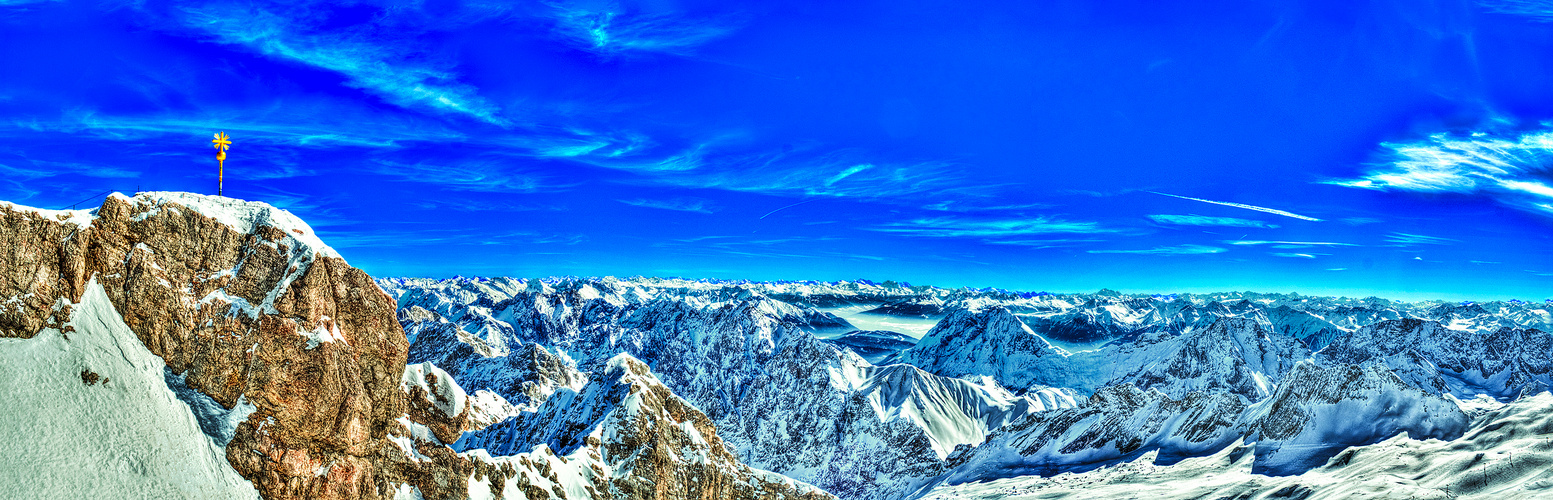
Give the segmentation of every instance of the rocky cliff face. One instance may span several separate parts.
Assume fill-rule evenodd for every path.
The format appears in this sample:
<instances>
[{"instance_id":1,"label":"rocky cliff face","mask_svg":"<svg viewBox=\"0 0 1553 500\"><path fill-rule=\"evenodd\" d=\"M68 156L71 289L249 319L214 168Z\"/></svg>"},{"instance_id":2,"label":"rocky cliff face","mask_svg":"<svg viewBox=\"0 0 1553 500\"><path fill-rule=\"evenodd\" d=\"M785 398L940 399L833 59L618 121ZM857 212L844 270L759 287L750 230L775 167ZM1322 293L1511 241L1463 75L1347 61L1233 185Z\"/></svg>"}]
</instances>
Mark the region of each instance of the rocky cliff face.
<instances>
[{"instance_id":1,"label":"rocky cliff face","mask_svg":"<svg viewBox=\"0 0 1553 500\"><path fill-rule=\"evenodd\" d=\"M95 276L124 320L144 344L192 387L230 409L242 398L257 410L239 426L228 448L228 461L267 498L367 498L384 489L374 464L389 426L406 411L398 386L407 344L395 320L393 302L366 276L321 243L305 223L266 205L187 194L149 193L133 198L113 195L91 216L44 213L26 209L0 208L0 237L8 254L0 259L0 295L17 299L21 307L8 307L0 322L4 335L26 338L69 315L68 306L51 306L79 302L88 278Z\"/></svg>"},{"instance_id":2,"label":"rocky cliff face","mask_svg":"<svg viewBox=\"0 0 1553 500\"><path fill-rule=\"evenodd\" d=\"M397 320L395 302L362 271L350 266L293 215L260 203L182 193L143 193L132 198L114 194L97 211L50 211L0 204L0 337L30 339L47 327L69 334L72 304L79 304L90 282L101 286L116 313L149 351L167 362L169 383L206 402L189 402L191 409L220 417L248 415L221 436L230 465L266 498L377 498L421 495L427 498L510 497L547 498L520 487L502 488L522 475L523 468L456 453L442 443L456 439L461 432L491 423L479 400L452 389L452 377L428 364L405 370L409 343ZM763 491L776 498L804 498L806 489L775 485ZM678 472L676 462L644 459L640 463L670 476ZM622 498L680 498L635 490ZM530 358L542 369L555 367L534 355Z\"/></svg>"}]
</instances>

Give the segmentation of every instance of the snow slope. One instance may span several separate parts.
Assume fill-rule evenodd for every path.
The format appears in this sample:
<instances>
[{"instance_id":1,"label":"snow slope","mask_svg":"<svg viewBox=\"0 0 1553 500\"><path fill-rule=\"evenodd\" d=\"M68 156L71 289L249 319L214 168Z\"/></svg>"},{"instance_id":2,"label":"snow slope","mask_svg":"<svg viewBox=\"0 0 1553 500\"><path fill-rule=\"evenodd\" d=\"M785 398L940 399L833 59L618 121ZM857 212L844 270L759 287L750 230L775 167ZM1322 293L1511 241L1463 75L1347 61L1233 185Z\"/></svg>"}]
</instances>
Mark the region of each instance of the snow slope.
<instances>
[{"instance_id":1,"label":"snow slope","mask_svg":"<svg viewBox=\"0 0 1553 500\"><path fill-rule=\"evenodd\" d=\"M31 339L0 338L0 379L5 382L0 394L0 490L13 498L258 498L257 491L228 464L224 444L206 436L189 405L180 400L168 384L163 360L149 352L116 312L100 285L93 279L80 303L73 306L72 320L62 329L46 329Z\"/></svg>"},{"instance_id":2,"label":"snow slope","mask_svg":"<svg viewBox=\"0 0 1553 500\"><path fill-rule=\"evenodd\" d=\"M1259 444L1253 462L1259 473L1296 474L1316 466L1346 446L1370 444L1402 432L1421 438L1457 438L1467 427L1467 418L1451 401L1410 387L1380 365L1322 367L1308 362L1297 364L1274 395L1248 407L1239 398L1223 393L1192 392L1177 401L1155 390L1143 391L1128 385L1104 387L1079 408L1038 413L993 432L983 445L949 458L956 469L945 476L944 483L953 484L1017 475L1048 475L1089 468L1150 453L1173 460L1212 453L1240 440Z\"/></svg>"},{"instance_id":3,"label":"snow slope","mask_svg":"<svg viewBox=\"0 0 1553 500\"><path fill-rule=\"evenodd\" d=\"M1293 364L1308 357L1310 352L1298 340L1271 332L1254 320L1235 317L1217 317L1210 323L1175 334L1160 332L1143 333L1130 342L1105 344L1090 350L1072 351L1038 333L1002 305L979 310L961 310L944 319L915 346L900 353L893 361L910 363L932 373L949 377L988 376L1017 391L1030 387L1068 387L1087 395L1105 386L1131 384L1141 389L1156 389L1178 399L1193 391L1228 392L1249 402L1264 399Z\"/></svg>"},{"instance_id":4,"label":"snow slope","mask_svg":"<svg viewBox=\"0 0 1553 500\"><path fill-rule=\"evenodd\" d=\"M940 486L920 496L923 500L982 499L1030 500L1035 499L1139 499L1162 500L1216 498L1257 499L1490 499L1553 498L1553 395L1543 393L1521 399L1479 419L1462 437L1454 440L1417 439L1401 434L1374 444L1349 448L1332 457L1319 467L1294 476L1270 476L1253 473L1253 460L1265 446L1254 444L1229 446L1209 456L1188 459L1169 465L1155 464L1156 453L1150 453L1130 462L1079 473L1065 473L1050 477L1028 476Z\"/></svg>"}]
</instances>

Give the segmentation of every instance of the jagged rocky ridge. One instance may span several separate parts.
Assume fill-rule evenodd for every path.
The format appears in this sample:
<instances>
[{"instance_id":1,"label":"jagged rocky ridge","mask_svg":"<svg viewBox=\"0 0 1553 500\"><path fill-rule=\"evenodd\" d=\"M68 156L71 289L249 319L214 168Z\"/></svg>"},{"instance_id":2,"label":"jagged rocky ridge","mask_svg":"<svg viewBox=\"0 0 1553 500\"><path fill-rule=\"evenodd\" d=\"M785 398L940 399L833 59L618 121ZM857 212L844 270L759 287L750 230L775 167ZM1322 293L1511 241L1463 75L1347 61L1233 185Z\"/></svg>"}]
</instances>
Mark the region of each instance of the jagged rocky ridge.
<instances>
[{"instance_id":1,"label":"jagged rocky ridge","mask_svg":"<svg viewBox=\"0 0 1553 500\"><path fill-rule=\"evenodd\" d=\"M655 367L668 386L711 414L742 459L817 484L845 498L899 498L927 486L1023 472L1048 473L1089 468L1146 453L1162 454L1166 461L1214 452L1239 440L1257 443L1256 471L1286 475L1314 466L1345 446L1375 442L1400 432L1445 439L1458 436L1469 418L1428 379L1458 380L1453 398L1468 399L1482 392L1501 399L1534 390L1546 376L1546 332L1527 326L1546 325L1547 306L1521 302L1458 305L1257 294L1145 297L1108 293L1062 296L860 283L728 282L633 278L518 280L516 279L382 280L403 307L437 319L406 321L408 331L443 330L439 337L471 346L442 349L426 343L427 352L462 351L441 362L477 365L503 363L502 349L542 353L587 367L617 352L633 353ZM833 348L810 340L838 322L817 307L927 303L944 302L947 315L918 345L875 363L910 363L876 367L846 351L866 351L878 334L826 335ZM942 396L882 397L858 390L903 374L913 381L961 381L981 386L976 397L956 396L940 407L1004 391L1042 402L1040 408L1009 419L983 412L977 432L946 440L937 423L956 419L918 411ZM1429 325L1464 333L1456 347L1445 341L1404 350L1361 339L1390 335L1396 325ZM896 440L902 430L862 422L899 423L904 415L929 446ZM838 397L869 399L875 416L827 403ZM1336 410L1375 417L1346 428L1331 416ZM1402 350L1415 361L1436 357L1460 361L1439 366L1395 362ZM754 361L731 360L699 345L724 346ZM558 385L540 376L522 381L538 388ZM826 420L848 432L833 432L810 421ZM801 449L805 452L770 454L769 449ZM927 448L946 459L928 461ZM479 387L480 374L466 379Z\"/></svg>"},{"instance_id":2,"label":"jagged rocky ridge","mask_svg":"<svg viewBox=\"0 0 1553 500\"><path fill-rule=\"evenodd\" d=\"M813 309L794 306L743 288L690 288L668 293L613 279L545 283L538 280L380 280L405 310L416 311L405 325L413 339L410 362L428 361L446 368L463 387L492 390L517 405L532 404L563 380L540 369L519 368L533 377L513 378L508 367L530 365L534 357L573 360L580 371L592 371L620 352L647 362L665 385L713 418L721 436L746 464L790 476L846 498L897 498L943 472L943 460L955 447L980 443L986 433L1031 412L1077 404L1069 390L1033 390L1024 395L1011 394L989 378L943 378L906 365L876 367L851 352L836 349L810 333L845 321Z\"/></svg>"},{"instance_id":3,"label":"jagged rocky ridge","mask_svg":"<svg viewBox=\"0 0 1553 500\"><path fill-rule=\"evenodd\" d=\"M1234 443L1213 454L1169 462L1160 461L1158 452L1145 453L1133 460L1088 471L1045 476L1032 475L940 486L924 494L923 499L1004 498L1055 498L1076 499L1156 498L1165 500L1215 498L1277 499L1281 498L1330 499L1371 498L1449 498L1476 499L1545 498L1553 492L1553 396L1546 392L1505 403L1490 403L1459 439L1444 441L1398 435L1377 443L1344 449L1319 466L1297 475L1271 476L1253 473L1259 454L1270 446L1262 443Z\"/></svg>"},{"instance_id":4,"label":"jagged rocky ridge","mask_svg":"<svg viewBox=\"0 0 1553 500\"><path fill-rule=\"evenodd\" d=\"M759 492L766 498L822 498L814 488L722 459L713 466L685 469L672 457L654 453L650 441L613 441L614 453L637 456L602 489L588 490L585 484L549 481L566 458L536 453L514 461L455 451L442 443L518 411L491 395L465 396L448 375L433 365L406 365L408 341L396 317L395 303L365 273L350 266L295 216L264 204L185 193L143 193L131 198L114 193L95 211L49 211L0 203L0 348L9 353L35 352L42 346L117 344L128 360L143 346L146 359L117 369L111 390L135 401L177 396L177 405L223 455L226 463L264 498L591 498L698 498L739 491ZM651 433L660 406L631 406L646 415L611 427L620 435ZM56 449L74 463L116 468L115 456L94 455L87 449ZM723 489L642 489L641 481L668 477ZM110 497L127 494L99 481L78 484L70 493ZM5 446L49 446L25 439L0 443L0 462L31 456ZM101 422L49 422L84 430L86 438L114 428ZM86 368L79 383L107 388L111 381ZM17 366L32 384L58 384L40 371ZM208 497L212 491L157 490L156 496ZM165 364L165 376L149 379L142 374L150 360ZM20 482L11 491L28 497L28 488L47 486L47 482ZM139 347L107 340L117 332L133 336ZM75 361L106 366L117 362L91 358L92 349ZM706 442L716 442L712 428L697 429ZM1 470L31 470L12 463ZM603 401L626 408L626 401Z\"/></svg>"}]
</instances>

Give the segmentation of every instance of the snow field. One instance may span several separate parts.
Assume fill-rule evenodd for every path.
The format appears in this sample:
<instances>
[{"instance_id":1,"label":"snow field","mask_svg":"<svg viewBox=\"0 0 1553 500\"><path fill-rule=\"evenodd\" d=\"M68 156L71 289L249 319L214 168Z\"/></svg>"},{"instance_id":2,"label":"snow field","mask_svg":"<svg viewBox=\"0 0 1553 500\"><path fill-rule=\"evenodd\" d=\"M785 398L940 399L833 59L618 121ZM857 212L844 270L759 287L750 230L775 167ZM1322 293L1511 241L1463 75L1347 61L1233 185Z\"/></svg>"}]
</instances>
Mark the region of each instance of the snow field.
<instances>
[{"instance_id":1,"label":"snow field","mask_svg":"<svg viewBox=\"0 0 1553 500\"><path fill-rule=\"evenodd\" d=\"M1153 451L1131 462L1080 473L1064 473L1050 477L1028 476L938 487L921 495L922 500L976 499L1138 499L1161 500L1212 498L1271 499L1276 498L1336 499L1472 499L1495 500L1553 498L1553 395L1543 393L1514 402L1484 416L1462 438L1451 441L1410 439L1405 433L1375 444L1348 448L1317 468L1295 476L1269 476L1251 473L1258 445L1236 444L1208 456L1187 459L1171 465L1155 465Z\"/></svg>"},{"instance_id":2,"label":"snow field","mask_svg":"<svg viewBox=\"0 0 1553 500\"><path fill-rule=\"evenodd\" d=\"M5 390L0 390L0 489L12 498L158 498L162 499L259 498L252 485L229 466L224 449L205 436L189 405L180 400L166 382L165 363L143 346L109 301L100 284L93 279L68 324L75 332L45 329L32 339L0 339L0 380L5 380ZM100 378L88 384L92 373Z\"/></svg>"}]
</instances>

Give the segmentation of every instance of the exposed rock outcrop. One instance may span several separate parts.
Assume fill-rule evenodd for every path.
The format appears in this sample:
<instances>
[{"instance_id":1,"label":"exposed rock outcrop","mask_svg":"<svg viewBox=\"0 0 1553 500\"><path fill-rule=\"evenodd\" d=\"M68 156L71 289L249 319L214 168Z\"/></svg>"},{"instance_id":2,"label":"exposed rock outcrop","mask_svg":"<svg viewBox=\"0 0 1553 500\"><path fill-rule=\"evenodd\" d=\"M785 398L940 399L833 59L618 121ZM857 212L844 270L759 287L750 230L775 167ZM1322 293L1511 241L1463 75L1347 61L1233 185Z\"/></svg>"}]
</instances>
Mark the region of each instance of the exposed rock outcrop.
<instances>
[{"instance_id":1,"label":"exposed rock outcrop","mask_svg":"<svg viewBox=\"0 0 1553 500\"><path fill-rule=\"evenodd\" d=\"M424 497L461 499L473 496L499 496L528 469L475 454L459 454L444 445L465 431L491 423L479 408L480 399L462 394L448 374L428 364L412 375L405 370L409 344L396 315L396 304L364 272L349 265L295 216L266 204L184 193L143 193L132 198L114 194L95 211L50 211L0 204L0 337L31 338L47 327L70 332L71 304L79 304L91 280L101 286L116 313L149 351L164 360L179 388L214 402L190 403L208 413L246 416L223 436L227 462L267 499ZM513 498L567 497L563 490L519 488L505 491ZM805 498L807 490L791 485L764 490L777 498ZM648 461L660 478L678 477L677 463ZM632 490L620 498L683 498L648 489ZM554 368L540 353L530 353L534 366ZM241 403L245 412L230 411Z\"/></svg>"},{"instance_id":2,"label":"exposed rock outcrop","mask_svg":"<svg viewBox=\"0 0 1553 500\"><path fill-rule=\"evenodd\" d=\"M488 460L512 465L521 477L529 477L529 468L564 488L585 492L570 498L726 499L731 500L782 497L820 500L835 498L812 486L801 484L779 475L752 469L740 463L718 436L710 417L673 393L642 362L625 353L608 360L602 371L579 390L564 389L547 399L537 412L528 413L464 436L459 448L478 448L498 456ZM554 456L573 463L559 470L542 470L534 465Z\"/></svg>"},{"instance_id":3,"label":"exposed rock outcrop","mask_svg":"<svg viewBox=\"0 0 1553 500\"><path fill-rule=\"evenodd\" d=\"M374 474L374 462L389 427L406 411L398 386L407 344L394 316L394 302L377 288L366 273L354 268L320 242L307 225L290 214L259 203L175 193L146 193L136 197L110 196L95 213L52 213L12 207L0 208L0 236L9 254L0 259L1 294L19 301L24 307L7 309L0 322L4 335L27 338L68 315L68 308L51 306L79 302L88 278L95 276L124 320L146 346L195 389L230 409L242 396L258 409L238 427L228 449L228 461L268 498L371 498L385 487Z\"/></svg>"}]
</instances>

